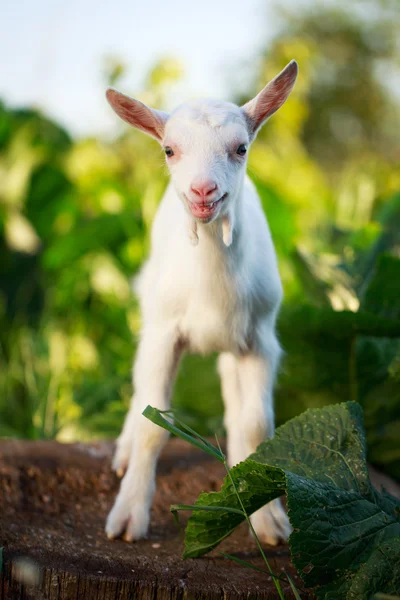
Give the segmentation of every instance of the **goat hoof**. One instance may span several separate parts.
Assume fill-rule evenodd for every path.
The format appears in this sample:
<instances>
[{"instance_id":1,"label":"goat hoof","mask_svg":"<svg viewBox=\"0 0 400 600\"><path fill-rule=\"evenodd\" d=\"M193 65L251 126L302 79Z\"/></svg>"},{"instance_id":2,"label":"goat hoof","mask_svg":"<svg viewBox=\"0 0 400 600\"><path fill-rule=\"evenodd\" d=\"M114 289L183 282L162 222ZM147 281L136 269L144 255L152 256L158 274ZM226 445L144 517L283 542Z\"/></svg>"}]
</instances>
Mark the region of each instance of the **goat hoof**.
<instances>
[{"instance_id":1,"label":"goat hoof","mask_svg":"<svg viewBox=\"0 0 400 600\"><path fill-rule=\"evenodd\" d=\"M275 499L252 515L251 521L256 534L260 541L260 542L274 546L282 542L286 542L292 530L287 516L283 508L279 499Z\"/></svg>"},{"instance_id":2,"label":"goat hoof","mask_svg":"<svg viewBox=\"0 0 400 600\"><path fill-rule=\"evenodd\" d=\"M149 523L149 511L143 505L131 506L130 501L119 495L111 511L108 516L105 529L108 539L114 539L120 537L130 543L146 537Z\"/></svg>"}]
</instances>

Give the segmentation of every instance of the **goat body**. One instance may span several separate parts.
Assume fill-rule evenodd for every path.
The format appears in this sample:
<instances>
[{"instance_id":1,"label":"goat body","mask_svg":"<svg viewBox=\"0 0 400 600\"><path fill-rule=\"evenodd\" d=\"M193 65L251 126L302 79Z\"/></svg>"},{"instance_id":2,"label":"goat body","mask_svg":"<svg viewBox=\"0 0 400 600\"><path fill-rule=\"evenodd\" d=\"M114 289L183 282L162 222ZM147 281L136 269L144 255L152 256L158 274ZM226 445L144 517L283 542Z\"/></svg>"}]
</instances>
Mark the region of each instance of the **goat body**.
<instances>
[{"instance_id":1,"label":"goat body","mask_svg":"<svg viewBox=\"0 0 400 600\"><path fill-rule=\"evenodd\" d=\"M171 179L153 223L150 256L137 280L136 289L140 301L143 325L134 368L134 397L117 445L113 466L119 474L125 473L117 499L107 521L106 530L109 537L123 536L128 541L140 539L147 534L151 502L155 488L155 473L157 458L168 437L166 432L145 419L141 414L148 403L165 411L169 406L173 381L181 355L185 350L202 354L219 351L218 365L225 408L225 421L228 437L228 461L232 465L245 459L274 430L273 387L280 356L280 347L275 335L275 323L282 296L282 289L271 235L256 190L245 174L247 150L258 129L284 102L292 89L297 73L297 65L293 60L258 96L243 107L211 100L187 103L169 115L154 110L111 89L107 95L112 106L123 119L156 138L165 148ZM278 499L254 513L252 520L256 533L263 541L274 544L288 536L291 529Z\"/></svg>"}]
</instances>

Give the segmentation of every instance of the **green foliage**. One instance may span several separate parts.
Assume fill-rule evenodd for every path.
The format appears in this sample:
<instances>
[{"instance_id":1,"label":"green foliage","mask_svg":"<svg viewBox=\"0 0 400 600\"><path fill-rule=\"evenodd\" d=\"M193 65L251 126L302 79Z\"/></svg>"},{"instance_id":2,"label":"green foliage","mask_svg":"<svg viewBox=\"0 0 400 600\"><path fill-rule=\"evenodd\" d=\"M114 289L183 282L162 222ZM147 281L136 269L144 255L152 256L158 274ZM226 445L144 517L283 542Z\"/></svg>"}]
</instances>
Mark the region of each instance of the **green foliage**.
<instances>
[{"instance_id":1,"label":"green foliage","mask_svg":"<svg viewBox=\"0 0 400 600\"><path fill-rule=\"evenodd\" d=\"M377 253L375 257L374 266L368 266L368 284L360 287L363 295L357 299L357 289L348 288L352 298L359 306L357 311L338 311L328 307L329 301L328 289L334 299L336 286L344 270L344 266L334 268L339 274L330 274L330 281L325 276L325 272L309 268L305 260L304 265L308 275L307 284L309 289L318 288L317 299L325 298L321 306L305 306L286 308L280 319L280 330L284 347L287 352L286 369L281 376L277 399L279 422L284 421L310 406L321 406L347 398L359 401L365 410L369 458L396 477L400 477L400 455L396 435L400 422L400 388L398 374L400 345L399 324L400 312L399 302L400 260L394 256Z\"/></svg>"},{"instance_id":2,"label":"green foliage","mask_svg":"<svg viewBox=\"0 0 400 600\"><path fill-rule=\"evenodd\" d=\"M363 427L362 410L358 404L350 402L315 410L309 410L278 428L273 439L264 441L249 458L231 469L219 492L202 493L197 500L187 526L184 557L198 557L214 548L244 520L244 513L251 514L270 501L286 492L289 518L293 529L289 542L293 561L307 587L314 587L317 597L325 600L339 598L367 599L375 592L395 593L400 583L400 501L385 492L379 493L370 484L366 462L366 442ZM165 426L155 410L149 408L143 413L160 426ZM193 442L188 434L178 434Z\"/></svg>"}]
</instances>

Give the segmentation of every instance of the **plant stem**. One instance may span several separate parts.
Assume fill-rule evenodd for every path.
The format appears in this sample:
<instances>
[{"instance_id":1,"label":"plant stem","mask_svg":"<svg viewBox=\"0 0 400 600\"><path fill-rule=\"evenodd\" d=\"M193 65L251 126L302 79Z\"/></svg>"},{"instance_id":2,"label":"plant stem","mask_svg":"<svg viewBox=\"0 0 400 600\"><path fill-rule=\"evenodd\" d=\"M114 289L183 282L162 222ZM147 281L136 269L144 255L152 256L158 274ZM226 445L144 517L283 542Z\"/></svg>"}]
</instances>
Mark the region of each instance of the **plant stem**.
<instances>
[{"instance_id":1,"label":"plant stem","mask_svg":"<svg viewBox=\"0 0 400 600\"><path fill-rule=\"evenodd\" d=\"M275 576L270 566L267 558L263 550L260 542L257 536L250 519L244 506L240 495L237 490L235 483L233 479L228 465L225 456L222 452L217 436L215 436L219 450L223 457L223 463L231 482L233 488L249 526L252 533L255 539L260 552L271 576L272 577L280 598L284 600L283 592L279 581L277 576Z\"/></svg>"}]
</instances>

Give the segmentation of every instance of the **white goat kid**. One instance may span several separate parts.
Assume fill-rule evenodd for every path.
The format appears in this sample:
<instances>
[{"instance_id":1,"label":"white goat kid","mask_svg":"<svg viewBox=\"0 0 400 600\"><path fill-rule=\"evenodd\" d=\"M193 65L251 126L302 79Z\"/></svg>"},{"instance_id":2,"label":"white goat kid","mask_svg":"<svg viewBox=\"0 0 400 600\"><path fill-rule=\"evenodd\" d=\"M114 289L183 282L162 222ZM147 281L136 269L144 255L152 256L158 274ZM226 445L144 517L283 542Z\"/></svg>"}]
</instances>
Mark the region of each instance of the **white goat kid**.
<instances>
[{"instance_id":1,"label":"white goat kid","mask_svg":"<svg viewBox=\"0 0 400 600\"><path fill-rule=\"evenodd\" d=\"M110 539L122 535L127 542L144 538L148 530L151 503L155 489L155 474L157 458L168 437L166 432L149 421L141 414L148 403L164 411L169 408L173 381L181 354L185 350L198 353L220 352L218 367L221 378L228 440L228 461L233 465L245 459L268 436L274 433L273 387L280 356L280 347L275 335L275 323L282 296L282 290L273 243L255 188L245 176L248 149L261 125L284 103L292 89L297 75L297 63L293 61L255 97L241 108L233 104L214 100L202 100L185 103L169 115L153 109L112 89L107 90L107 99L117 114L127 122L158 140L164 149L171 176L171 182L161 202L153 225L151 254L140 275L137 290L141 305L143 325L134 368L134 398L117 445L113 466L120 476L125 472L117 498L107 520L106 531ZM278 499L254 513L252 520L257 535L266 543L275 544L287 538L291 528Z\"/></svg>"}]
</instances>

